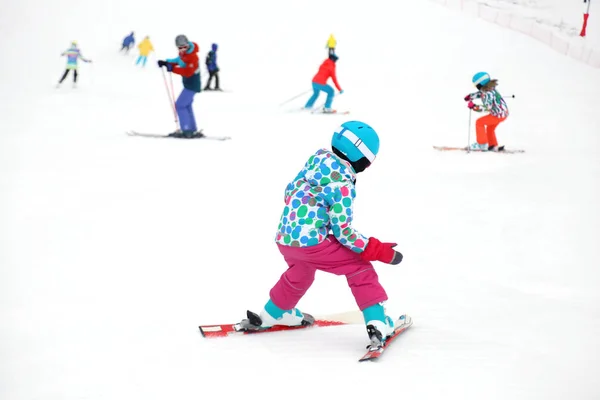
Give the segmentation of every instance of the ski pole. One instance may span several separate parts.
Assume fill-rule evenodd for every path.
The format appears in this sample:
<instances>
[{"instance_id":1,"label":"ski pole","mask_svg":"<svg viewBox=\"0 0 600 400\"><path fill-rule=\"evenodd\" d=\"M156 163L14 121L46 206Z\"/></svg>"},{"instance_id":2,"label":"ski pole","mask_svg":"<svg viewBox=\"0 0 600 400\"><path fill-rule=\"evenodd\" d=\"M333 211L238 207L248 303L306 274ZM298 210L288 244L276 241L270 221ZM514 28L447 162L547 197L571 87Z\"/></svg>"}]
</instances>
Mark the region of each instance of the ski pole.
<instances>
[{"instance_id":1,"label":"ski pole","mask_svg":"<svg viewBox=\"0 0 600 400\"><path fill-rule=\"evenodd\" d=\"M174 114L174 118L176 126L176 130L179 129L178 126L178 120L175 106L173 98L169 89L169 85L167 81L164 69L161 68L164 84L165 82L165 87L167 91L167 96L168 94L170 104Z\"/></svg>"},{"instance_id":2,"label":"ski pole","mask_svg":"<svg viewBox=\"0 0 600 400\"><path fill-rule=\"evenodd\" d=\"M289 99L279 104L279 106L282 106L296 99L309 93L310 91L308 90L296 95Z\"/></svg>"},{"instance_id":3,"label":"ski pole","mask_svg":"<svg viewBox=\"0 0 600 400\"><path fill-rule=\"evenodd\" d=\"M173 77L173 73L170 72L169 75L170 81L171 95L174 111L176 126L177 129L179 129L179 124L178 117L176 109L176 103L174 90Z\"/></svg>"},{"instance_id":4,"label":"ski pole","mask_svg":"<svg viewBox=\"0 0 600 400\"><path fill-rule=\"evenodd\" d=\"M471 125L471 121L472 111L473 110L469 109L468 127L468 138L467 149L467 153L470 153L470 143Z\"/></svg>"}]
</instances>

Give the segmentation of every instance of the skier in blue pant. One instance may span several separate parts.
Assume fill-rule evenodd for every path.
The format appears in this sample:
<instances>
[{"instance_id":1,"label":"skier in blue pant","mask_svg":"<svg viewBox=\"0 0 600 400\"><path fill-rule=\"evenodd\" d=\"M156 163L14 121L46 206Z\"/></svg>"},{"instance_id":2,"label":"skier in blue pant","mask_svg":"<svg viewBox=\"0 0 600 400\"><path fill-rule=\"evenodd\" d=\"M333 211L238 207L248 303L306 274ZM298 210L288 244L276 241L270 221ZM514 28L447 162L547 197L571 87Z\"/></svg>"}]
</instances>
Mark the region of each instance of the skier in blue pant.
<instances>
[{"instance_id":1,"label":"skier in blue pant","mask_svg":"<svg viewBox=\"0 0 600 400\"><path fill-rule=\"evenodd\" d=\"M337 80L336 71L336 63L338 59L337 55L331 54L321 65L317 73L312 79L313 94L305 105L305 109L311 109L318 98L321 91L325 92L327 95L326 101L322 111L325 113L332 113L336 111L331 108L334 96L334 89L326 83L330 77L340 94L344 93Z\"/></svg>"},{"instance_id":2,"label":"skier in blue pant","mask_svg":"<svg viewBox=\"0 0 600 400\"><path fill-rule=\"evenodd\" d=\"M184 88L177 100L175 104L180 124L181 129L169 135L171 136L186 138L191 138L203 136L198 130L193 110L193 103L195 95L201 91L200 69L198 53L199 47L196 43L189 41L185 35L177 35L175 42L179 50L179 56L175 58L158 61L158 67L166 67L168 71L182 76L182 81Z\"/></svg>"}]
</instances>

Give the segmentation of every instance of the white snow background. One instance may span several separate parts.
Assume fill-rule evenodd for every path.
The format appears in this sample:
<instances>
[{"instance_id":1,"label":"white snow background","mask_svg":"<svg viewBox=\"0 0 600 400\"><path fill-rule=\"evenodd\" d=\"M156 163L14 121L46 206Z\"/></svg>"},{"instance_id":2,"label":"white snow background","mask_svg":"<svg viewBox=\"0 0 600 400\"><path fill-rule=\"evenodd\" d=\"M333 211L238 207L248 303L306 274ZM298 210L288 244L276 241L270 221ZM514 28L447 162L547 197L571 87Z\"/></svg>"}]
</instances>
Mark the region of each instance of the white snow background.
<instances>
[{"instance_id":1,"label":"white snow background","mask_svg":"<svg viewBox=\"0 0 600 400\"><path fill-rule=\"evenodd\" d=\"M301 2L223 0L216 2L56 1L24 0L0 3L0 243L0 398L7 400L269 398L546 399L600 399L600 130L599 71L562 55L528 37L427 2L353 1ZM415 323L377 363L357 363L368 340L363 324L213 340L202 338L197 325L239 321L248 309L259 311L286 266L273 241L283 203L283 190L313 152L329 145L332 132L348 118L372 124L381 137L381 150L373 166L358 176L355 227L365 235L396 242L405 260L398 266L375 264L388 295L390 314L410 313ZM194 104L198 123L208 134L233 136L228 142L147 139L125 136L126 129L169 133L175 125L157 58L175 57L174 36L183 33L200 45L202 61L212 42L218 43L222 85L229 93L199 93ZM501 144L527 151L516 155L436 152L431 145L467 145L469 112L462 98L473 89L470 77L483 69L499 80L499 91L506 96L512 116L496 130ZM338 38L338 76L345 93L334 100L335 108L352 110L349 116L294 114L309 94L280 107L281 102L309 89L312 77L326 56L325 42L331 32ZM357 309L344 278L320 274L298 308L317 315ZM66 61L59 55L75 39L92 64L81 64L79 88L54 88ZM138 40L149 34L157 50L145 69L134 66L135 54L119 54L121 39L133 29ZM181 89L181 78L174 76L176 95Z\"/></svg>"}]
</instances>

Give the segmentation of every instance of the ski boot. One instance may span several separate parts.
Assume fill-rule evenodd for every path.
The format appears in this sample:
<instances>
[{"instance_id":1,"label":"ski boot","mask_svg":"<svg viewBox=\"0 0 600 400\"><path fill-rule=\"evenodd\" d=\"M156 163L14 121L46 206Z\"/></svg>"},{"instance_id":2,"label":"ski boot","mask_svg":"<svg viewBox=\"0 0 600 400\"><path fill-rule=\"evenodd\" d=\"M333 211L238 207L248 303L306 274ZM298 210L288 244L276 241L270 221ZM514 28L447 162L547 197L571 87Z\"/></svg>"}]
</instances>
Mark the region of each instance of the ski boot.
<instances>
[{"instance_id":1,"label":"ski boot","mask_svg":"<svg viewBox=\"0 0 600 400\"><path fill-rule=\"evenodd\" d=\"M284 310L277 307L270 299L259 315L248 310L247 313L247 319L242 320L236 327L236 330L250 330L252 331L268 329L278 325L291 327L298 326L312 325L314 322L314 318L311 314L301 313L298 309Z\"/></svg>"},{"instance_id":2,"label":"ski boot","mask_svg":"<svg viewBox=\"0 0 600 400\"><path fill-rule=\"evenodd\" d=\"M197 131L185 131L177 130L174 132L167 135L170 137L187 139L191 139L199 137L203 137L204 135L201 131L195 132Z\"/></svg>"},{"instance_id":3,"label":"ski boot","mask_svg":"<svg viewBox=\"0 0 600 400\"><path fill-rule=\"evenodd\" d=\"M477 143L473 143L470 147L471 150L480 151L488 151L489 147L487 143L481 144Z\"/></svg>"},{"instance_id":4,"label":"ski boot","mask_svg":"<svg viewBox=\"0 0 600 400\"><path fill-rule=\"evenodd\" d=\"M370 306L362 311L366 325L368 335L371 342L366 348L379 347L384 345L386 339L394 333L395 324L391 317L386 315L383 302Z\"/></svg>"},{"instance_id":5,"label":"ski boot","mask_svg":"<svg viewBox=\"0 0 600 400\"><path fill-rule=\"evenodd\" d=\"M325 107L324 108L323 106L322 113L327 114L332 113L336 113L336 110L331 108Z\"/></svg>"},{"instance_id":6,"label":"ski boot","mask_svg":"<svg viewBox=\"0 0 600 400\"><path fill-rule=\"evenodd\" d=\"M270 299L261 312L260 317L262 321L261 326L263 328L268 328L275 325L293 326L306 325L312 325L314 322L314 317L308 314L304 314L295 308L290 310L284 310L275 305Z\"/></svg>"}]
</instances>

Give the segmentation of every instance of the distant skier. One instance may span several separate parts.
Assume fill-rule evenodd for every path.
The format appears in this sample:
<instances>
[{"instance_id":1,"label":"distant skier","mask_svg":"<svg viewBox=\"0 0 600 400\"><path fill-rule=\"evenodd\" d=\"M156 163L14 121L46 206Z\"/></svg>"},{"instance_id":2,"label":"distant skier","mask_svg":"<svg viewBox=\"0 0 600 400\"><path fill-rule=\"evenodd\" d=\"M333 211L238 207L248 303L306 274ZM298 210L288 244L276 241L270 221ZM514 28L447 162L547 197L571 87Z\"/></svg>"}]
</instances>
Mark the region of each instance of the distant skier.
<instances>
[{"instance_id":1,"label":"distant skier","mask_svg":"<svg viewBox=\"0 0 600 400\"><path fill-rule=\"evenodd\" d=\"M83 57L80 50L77 46L77 42L72 40L71 46L65 51L60 56L67 56L67 62L65 71L61 78L56 86L58 88L66 78L71 70L73 73L73 87L77 87L78 69L78 60L83 60L81 61L88 63L93 62Z\"/></svg>"},{"instance_id":2,"label":"distant skier","mask_svg":"<svg viewBox=\"0 0 600 400\"><path fill-rule=\"evenodd\" d=\"M331 55L335 54L335 50L337 43L336 39L335 39L333 34L330 34L330 36L327 41L326 48L328 49L329 55Z\"/></svg>"},{"instance_id":3,"label":"distant skier","mask_svg":"<svg viewBox=\"0 0 600 400\"><path fill-rule=\"evenodd\" d=\"M175 40L179 53L178 57L170 59L158 61L158 67L165 67L168 71L182 76L183 89L175 104L180 123L181 130L174 132L169 136L188 138L203 136L198 130L193 110L193 103L195 94L201 92L201 85L199 59L198 57L199 47L196 43L189 41L185 35L178 35Z\"/></svg>"},{"instance_id":4,"label":"distant skier","mask_svg":"<svg viewBox=\"0 0 600 400\"><path fill-rule=\"evenodd\" d=\"M154 51L153 45L150 41L149 36L146 36L138 46L139 51L139 55L136 61L136 65L139 65L141 61L143 67L145 67L147 60L147 58L152 51Z\"/></svg>"},{"instance_id":5,"label":"distant skier","mask_svg":"<svg viewBox=\"0 0 600 400\"><path fill-rule=\"evenodd\" d=\"M207 69L209 73L209 77L206 85L204 90L213 90L221 91L219 80L219 68L217 62L217 52L218 46L216 43L212 43L211 50L207 55L205 62ZM215 88L211 89L210 86L214 76L215 80Z\"/></svg>"},{"instance_id":6,"label":"distant skier","mask_svg":"<svg viewBox=\"0 0 600 400\"><path fill-rule=\"evenodd\" d=\"M479 72L474 75L472 80L478 91L465 96L464 100L468 102L468 107L472 110L478 112L489 112L489 114L479 118L476 121L476 143L471 144L471 149L483 151L498 151L499 147L495 132L496 127L508 117L509 113L507 105L504 99L496 89L497 83L497 79L491 79L489 74L485 72ZM475 99L481 99L482 103L482 108L472 102Z\"/></svg>"},{"instance_id":7,"label":"distant skier","mask_svg":"<svg viewBox=\"0 0 600 400\"><path fill-rule=\"evenodd\" d=\"M270 291L268 300L255 321L260 325L250 323L251 319L241 321L243 327L250 330L270 327L278 325L293 326L312 324L315 320L311 315L303 313L295 307L312 285L317 271L345 276L358 308L362 311L368 334L373 344L381 343L394 332L395 321L387 315L383 303L389 299L371 262L378 261L389 264L399 264L403 258L402 254L394 249L397 244L382 242L375 238L362 235L352 226L356 176L371 165L379 151L379 137L372 127L360 121L349 121L342 124L332 136L331 149L320 149L310 157L296 176L287 186L285 193L285 203L275 237L275 242L288 267Z\"/></svg>"},{"instance_id":8,"label":"distant skier","mask_svg":"<svg viewBox=\"0 0 600 400\"><path fill-rule=\"evenodd\" d=\"M134 32L132 31L129 35L124 38L122 43L122 47L120 51L125 51L126 54L130 52L128 51L133 47L135 43Z\"/></svg>"},{"instance_id":9,"label":"distant skier","mask_svg":"<svg viewBox=\"0 0 600 400\"><path fill-rule=\"evenodd\" d=\"M326 83L330 77L341 95L343 92L337 80L336 73L336 63L338 59L337 55L333 54L321 64L317 73L313 78L312 82L313 94L305 105L304 109L312 109L322 90L327 96L323 111L325 113L331 113L336 111L331 108L334 96L334 89Z\"/></svg>"}]
</instances>

